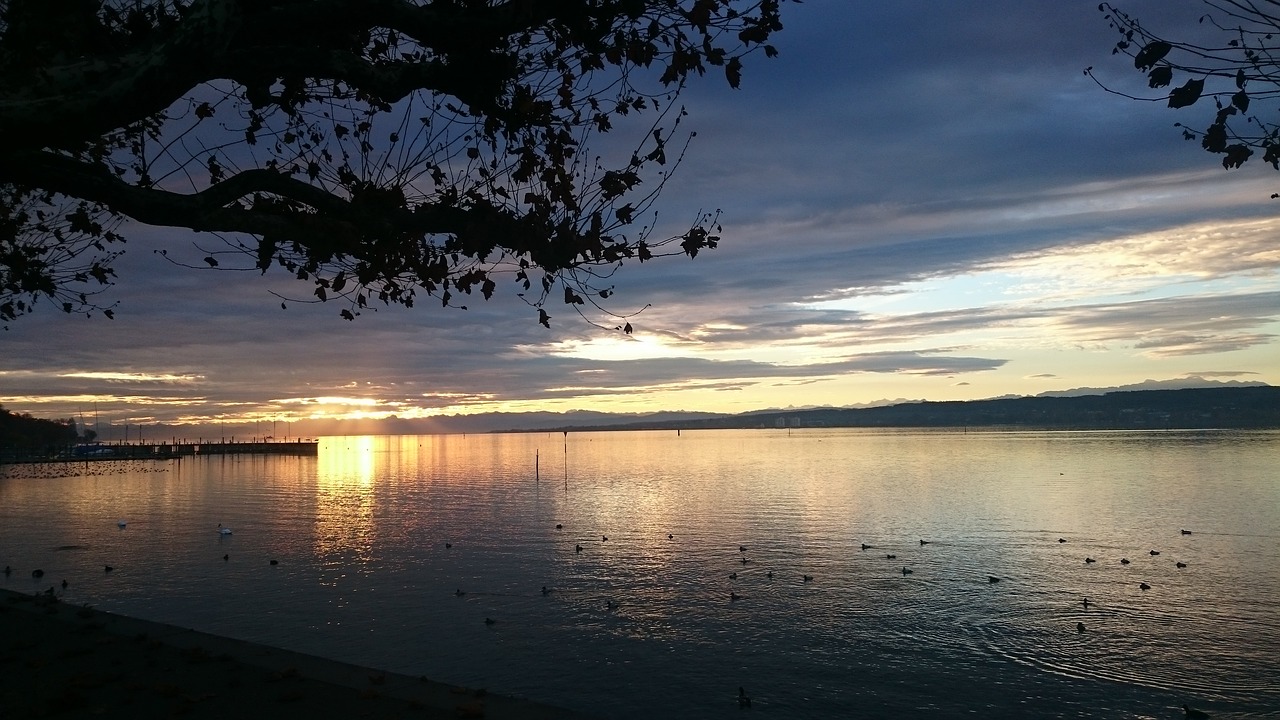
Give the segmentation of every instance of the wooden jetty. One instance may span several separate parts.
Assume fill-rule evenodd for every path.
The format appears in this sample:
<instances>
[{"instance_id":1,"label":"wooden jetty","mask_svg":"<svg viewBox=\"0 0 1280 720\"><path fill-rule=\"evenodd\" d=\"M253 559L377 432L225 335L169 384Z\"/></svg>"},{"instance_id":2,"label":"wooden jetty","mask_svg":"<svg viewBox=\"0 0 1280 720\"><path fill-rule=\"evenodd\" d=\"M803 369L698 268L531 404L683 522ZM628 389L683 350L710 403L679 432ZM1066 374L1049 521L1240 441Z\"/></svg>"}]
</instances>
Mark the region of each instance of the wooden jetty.
<instances>
[{"instance_id":1,"label":"wooden jetty","mask_svg":"<svg viewBox=\"0 0 1280 720\"><path fill-rule=\"evenodd\" d=\"M319 441L314 439L278 440L273 439L244 441L226 440L205 441L175 440L168 442L122 442L81 444L52 453L0 453L0 463L24 463L99 460L157 460L205 456L248 455L268 455L314 457L318 455Z\"/></svg>"},{"instance_id":2,"label":"wooden jetty","mask_svg":"<svg viewBox=\"0 0 1280 720\"><path fill-rule=\"evenodd\" d=\"M91 458L120 457L134 459L161 457L183 457L207 455L240 455L245 454L264 455L313 456L318 454L318 440L300 439L290 441L261 440L241 441L190 441L186 440L166 443L133 443L105 444L94 446L80 446L76 448L90 447L94 450L72 453L75 458Z\"/></svg>"}]
</instances>

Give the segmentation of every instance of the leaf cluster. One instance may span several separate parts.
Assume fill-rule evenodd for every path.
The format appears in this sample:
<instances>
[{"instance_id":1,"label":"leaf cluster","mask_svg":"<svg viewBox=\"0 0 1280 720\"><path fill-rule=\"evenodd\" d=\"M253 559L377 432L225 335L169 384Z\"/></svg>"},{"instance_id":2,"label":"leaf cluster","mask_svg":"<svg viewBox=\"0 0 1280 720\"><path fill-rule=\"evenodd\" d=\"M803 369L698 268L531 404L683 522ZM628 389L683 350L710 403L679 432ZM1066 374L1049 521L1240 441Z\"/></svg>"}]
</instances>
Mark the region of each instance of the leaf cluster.
<instances>
[{"instance_id":1,"label":"leaf cluster","mask_svg":"<svg viewBox=\"0 0 1280 720\"><path fill-rule=\"evenodd\" d=\"M1113 90L1097 81L1107 91L1137 99L1165 101L1170 108L1179 109L1195 106L1206 100L1214 104L1211 121L1202 130L1177 122L1185 139L1198 142L1204 151L1221 155L1224 169L1238 168L1259 153L1265 163L1280 171L1280 126L1276 119L1280 71L1280 36L1280 15L1270 3L1262 5L1244 0L1203 0L1209 11L1198 19L1221 42L1209 43L1179 40L1159 35L1145 27L1138 19L1104 2L1097 7L1109 24L1120 35L1112 54L1132 57L1135 70L1145 73L1149 89L1171 88L1166 95L1156 98L1140 98ZM1097 80L1090 67L1084 72Z\"/></svg>"},{"instance_id":2,"label":"leaf cluster","mask_svg":"<svg viewBox=\"0 0 1280 720\"><path fill-rule=\"evenodd\" d=\"M160 250L177 265L287 273L312 287L306 301L341 300L347 320L376 304L414 305L423 295L457 308L473 293L489 299L501 282L513 287L549 323L543 306L555 291L575 310L610 297L609 276L622 264L672 254L694 256L719 242L718 212L700 215L683 234L657 238L655 201L689 145L677 96L689 80L716 68L731 87L739 86L745 57L778 53L768 42L781 27L779 0L60 0L0 1L0 138L0 188L8 221L0 240L0 277L16 278L0 289L13 317L29 310L35 297L67 298L68 278L109 276L114 231L91 232L108 217L194 230L218 239L199 246L202 261ZM89 270L63 271L66 235L40 229L19 208L34 197L96 219L73 223ZM628 145L600 138L621 127L639 139ZM599 155L587 149L593 139L608 149Z\"/></svg>"}]
</instances>

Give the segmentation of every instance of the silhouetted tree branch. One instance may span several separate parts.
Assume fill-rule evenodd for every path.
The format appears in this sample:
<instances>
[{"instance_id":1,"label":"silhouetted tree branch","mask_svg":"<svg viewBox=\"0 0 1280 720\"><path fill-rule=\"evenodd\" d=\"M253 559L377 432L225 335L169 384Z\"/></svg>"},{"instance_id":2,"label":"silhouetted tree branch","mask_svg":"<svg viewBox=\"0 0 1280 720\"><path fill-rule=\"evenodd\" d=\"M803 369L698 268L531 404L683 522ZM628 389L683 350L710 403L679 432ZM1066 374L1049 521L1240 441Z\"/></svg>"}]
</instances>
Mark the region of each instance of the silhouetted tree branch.
<instances>
[{"instance_id":1,"label":"silhouetted tree branch","mask_svg":"<svg viewBox=\"0 0 1280 720\"><path fill-rule=\"evenodd\" d=\"M227 247L204 258L208 266L224 267L230 254L263 272L279 266L312 285L317 299L345 298L348 320L374 301L411 305L420 291L447 305L476 288L487 299L505 273L547 324L544 302L559 287L574 307L612 290L593 284L625 261L713 248L718 240L718 213L707 214L680 236L654 239L652 224L633 226L648 213L685 147L670 147L684 113L674 102L689 77L719 67L731 87L739 86L743 58L757 51L775 55L767 40L781 28L778 0L0 0L0 258L0 320L11 321L47 295L69 312L101 309L84 285L99 292L114 281L110 265L120 252L119 219L217 233ZM643 132L637 144L609 160L586 151L587 141L620 123Z\"/></svg>"},{"instance_id":2,"label":"silhouetted tree branch","mask_svg":"<svg viewBox=\"0 0 1280 720\"><path fill-rule=\"evenodd\" d=\"M1264 161L1280 171L1280 125L1276 122L1280 90L1280 38L1280 7L1274 2L1257 3L1250 0L1203 0L1210 12L1200 17L1200 23L1213 29L1222 42L1209 44L1175 39L1144 27L1139 20L1105 2L1098 6L1104 17L1121 36L1112 53L1131 57L1135 68L1146 75L1149 89L1173 88L1158 97L1141 97L1116 91L1096 79L1090 67L1084 71L1108 92L1136 99L1167 102L1168 108L1187 108L1205 99L1215 104L1211 121L1202 131L1178 122L1185 140L1198 140L1205 151L1220 155L1225 169L1239 168L1259 151Z\"/></svg>"}]
</instances>

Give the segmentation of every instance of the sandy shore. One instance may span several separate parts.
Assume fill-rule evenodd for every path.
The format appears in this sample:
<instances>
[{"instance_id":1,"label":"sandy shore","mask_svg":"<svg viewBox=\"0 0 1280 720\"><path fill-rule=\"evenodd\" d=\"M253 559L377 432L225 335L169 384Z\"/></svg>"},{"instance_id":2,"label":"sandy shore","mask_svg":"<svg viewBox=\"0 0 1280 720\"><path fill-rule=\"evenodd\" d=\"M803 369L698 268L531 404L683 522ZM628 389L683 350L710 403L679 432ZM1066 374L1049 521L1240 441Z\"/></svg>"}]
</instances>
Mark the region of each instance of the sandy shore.
<instances>
[{"instance_id":1,"label":"sandy shore","mask_svg":"<svg viewBox=\"0 0 1280 720\"><path fill-rule=\"evenodd\" d=\"M311 717L316 718L483 718L494 720L578 719L584 715L500 695L362 667L61 603L47 595L32 596L0 589L0 715L15 718L110 716L201 718Z\"/></svg>"}]
</instances>

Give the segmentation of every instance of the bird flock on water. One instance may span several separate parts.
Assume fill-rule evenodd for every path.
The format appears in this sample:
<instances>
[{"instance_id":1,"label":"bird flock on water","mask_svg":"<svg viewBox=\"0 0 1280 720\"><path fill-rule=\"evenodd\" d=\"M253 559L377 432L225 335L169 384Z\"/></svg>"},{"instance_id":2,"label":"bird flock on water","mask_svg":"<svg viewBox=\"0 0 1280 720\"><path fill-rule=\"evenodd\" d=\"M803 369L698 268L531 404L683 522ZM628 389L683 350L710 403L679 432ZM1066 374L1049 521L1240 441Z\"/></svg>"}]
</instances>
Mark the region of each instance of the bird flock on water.
<instances>
[{"instance_id":1,"label":"bird flock on water","mask_svg":"<svg viewBox=\"0 0 1280 720\"><path fill-rule=\"evenodd\" d=\"M1184 704L1183 708L1186 718L1194 720L1206 720L1210 717L1207 713ZM744 687L739 687L737 697L740 709L751 708L751 700ZM744 544L738 546L739 562L743 567L752 561L748 556L749 548ZM232 529L219 523L216 528L217 535L225 537L233 534ZM47 589L36 594L56 600L56 586L52 585ZM728 595L728 601L735 603L745 597L732 588ZM31 578L41 580L46 573L43 569L37 568L30 571ZM914 570L907 565L901 565L899 573L904 577L914 574ZM1086 611L1097 604L1085 596L1080 603ZM1081 621L1075 624L1075 633L1084 634L1089 628ZM799 579L801 583L811 583L815 579L813 575L801 573ZM987 583L993 585L1002 581L1001 576L987 575ZM1137 584L1140 591L1149 591L1153 586L1144 580ZM4 577L9 578L16 571L10 566L6 565L3 570ZM608 599L605 606L610 612L619 607L612 599ZM860 551L876 550L876 546L866 543L860 543ZM491 617L486 616L483 623L487 626L494 626L498 621ZM111 574L116 568L108 563L103 565L104 574ZM1094 557L1086 556L1083 564L1094 565L1099 561ZM574 554L584 553L583 544L574 543ZM544 584L539 592L544 596L550 595L553 591ZM129 525L125 519L117 521L117 527L123 531ZM1118 559L1120 565L1127 566L1133 563L1126 556ZM884 560L896 561L898 556L894 553L885 553ZM932 540L918 539L920 549L930 545ZM459 587L453 594L458 597L465 597L468 593ZM1187 568L1187 563L1177 560L1174 565L1179 570ZM737 570L727 574L731 581L737 581L739 577ZM1149 549L1147 554L1154 558L1161 554L1159 550ZM771 582L774 578L774 572L771 568L764 573ZM65 592L70 584L68 580L61 579L61 587ZM220 557L223 562L230 562L230 553L225 553ZM269 559L269 565L276 567L279 563L278 559ZM445 542L444 546L446 550L453 548L453 542ZM601 543L607 543L610 538L606 535L601 535ZM1180 535L1191 535L1191 531L1182 528ZM1065 544L1069 541L1061 536L1056 543ZM667 540L675 540L674 533L667 533ZM563 530L564 524L555 524L556 530Z\"/></svg>"},{"instance_id":2,"label":"bird flock on water","mask_svg":"<svg viewBox=\"0 0 1280 720\"><path fill-rule=\"evenodd\" d=\"M47 599L52 598L56 600L56 586L52 585L47 589L42 591L37 594ZM216 528L216 533L220 536L228 536L233 534L232 529L219 523ZM33 580L41 580L46 574L42 568L36 568L30 571L30 575ZM117 568L110 564L103 564L103 575L111 575ZM10 578L16 570L7 564L2 571L5 578ZM124 519L119 519L115 525L122 531L128 527L128 522ZM64 578L59 583L64 592L70 587L70 582ZM279 560L270 558L268 565L273 566L279 565ZM229 562L231 558L229 553L225 553L221 558L225 562ZM83 546L67 546L59 549L83 549Z\"/></svg>"},{"instance_id":3,"label":"bird flock on water","mask_svg":"<svg viewBox=\"0 0 1280 720\"><path fill-rule=\"evenodd\" d=\"M1205 720L1211 716L1203 711L1183 705L1186 717L1195 720ZM749 556L749 549L744 543L737 547L739 555L738 562L744 566L753 561ZM738 687L739 707L745 709L751 707L751 700L744 687ZM735 603L744 599L744 595L738 593L736 587L731 587L728 594L728 602ZM914 574L914 569L908 565L901 565L898 571L904 578ZM814 582L815 576L801 572L797 578L803 584ZM991 574L986 576L988 585L1000 583L1005 579ZM1075 632L1082 635L1088 631L1083 621L1075 623ZM1097 605L1084 596L1080 602L1086 611ZM859 548L863 552L876 549L875 545L860 542ZM896 561L899 556L895 553L884 553L884 561ZM934 541L921 538L917 540L920 548L931 545ZM1144 581L1137 584L1140 591L1152 590L1152 586ZM739 580L739 571L733 570L728 573L729 581ZM610 598L605 605L607 610L615 610L619 606ZM574 552L579 555L584 552L583 544L574 542ZM1085 557L1085 565L1093 565L1099 561L1092 557ZM766 579L773 580L775 576L773 569L765 571ZM547 596L553 591L544 585L541 589L541 595ZM1176 569L1184 569L1188 564L1178 560L1175 564ZM487 616L484 620L486 625L494 625L497 621ZM1147 552L1153 558L1160 555L1160 551L1152 549ZM461 597L467 594L459 588L454 594ZM600 543L609 542L609 537L602 534ZM1130 561L1126 558L1120 559L1121 565L1129 565ZM1190 535L1191 531L1182 528L1180 535ZM1066 538L1058 538L1057 543L1066 545ZM564 530L564 524L555 524L556 530ZM667 540L674 540L675 534L667 533Z\"/></svg>"}]
</instances>

